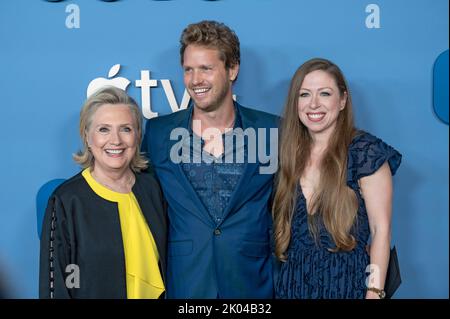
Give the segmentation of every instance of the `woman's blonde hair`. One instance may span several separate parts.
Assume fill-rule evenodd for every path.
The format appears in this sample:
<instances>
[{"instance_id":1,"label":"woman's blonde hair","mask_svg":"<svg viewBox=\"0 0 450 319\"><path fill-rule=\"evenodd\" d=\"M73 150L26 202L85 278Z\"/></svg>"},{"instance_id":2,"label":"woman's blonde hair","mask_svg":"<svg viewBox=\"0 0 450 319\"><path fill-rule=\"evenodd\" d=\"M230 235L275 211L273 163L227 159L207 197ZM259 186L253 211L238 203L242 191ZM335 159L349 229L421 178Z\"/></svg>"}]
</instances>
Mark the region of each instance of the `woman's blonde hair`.
<instances>
[{"instance_id":1,"label":"woman's blonde hair","mask_svg":"<svg viewBox=\"0 0 450 319\"><path fill-rule=\"evenodd\" d=\"M339 113L334 132L320 164L321 175L318 187L313 195L309 206L308 223L310 231L317 242L318 238L318 223L322 224L330 234L336 245L335 251L341 250L350 251L356 246L356 239L349 233L355 222L358 206L356 195L346 184L347 176L347 164L348 148L357 131L354 126L351 97L346 81L340 69L331 61L316 58L308 61L298 68L292 79L284 112L280 135L280 168L276 177L276 190L272 212L274 220L275 254L281 260L286 260L285 252L288 248L291 237L291 228L293 215L295 211L299 181L306 167L310 157L312 144L312 139L306 126L299 120L298 109L298 101L300 88L306 75L317 70L325 71L334 78L339 89L340 97L347 93L345 108Z\"/></svg>"},{"instance_id":2,"label":"woman's blonde hair","mask_svg":"<svg viewBox=\"0 0 450 319\"><path fill-rule=\"evenodd\" d=\"M138 106L134 99L124 91L116 87L108 86L100 89L89 97L84 104L80 113L79 132L83 144L83 148L73 155L73 159L84 168L93 166L95 160L88 146L87 135L91 125L94 114L102 105L109 104L114 105L119 104L123 104L129 107L133 118L136 124L138 141L136 151L130 164L130 168L135 172L139 172L146 169L148 165L148 160L144 157L140 151L140 146L142 138L142 116Z\"/></svg>"}]
</instances>

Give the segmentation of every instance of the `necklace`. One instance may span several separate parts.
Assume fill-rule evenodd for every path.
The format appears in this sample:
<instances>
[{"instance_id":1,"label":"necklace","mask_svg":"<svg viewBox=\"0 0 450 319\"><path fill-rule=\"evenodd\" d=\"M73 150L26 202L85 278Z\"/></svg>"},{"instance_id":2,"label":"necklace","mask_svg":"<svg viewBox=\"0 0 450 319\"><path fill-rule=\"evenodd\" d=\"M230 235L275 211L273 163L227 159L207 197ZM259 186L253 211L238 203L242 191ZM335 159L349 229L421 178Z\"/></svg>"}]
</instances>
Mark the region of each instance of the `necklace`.
<instances>
[{"instance_id":1,"label":"necklace","mask_svg":"<svg viewBox=\"0 0 450 319\"><path fill-rule=\"evenodd\" d=\"M224 130L228 129L232 129L234 125L235 119L235 115L229 123L230 124L228 124L224 126Z\"/></svg>"},{"instance_id":2,"label":"necklace","mask_svg":"<svg viewBox=\"0 0 450 319\"><path fill-rule=\"evenodd\" d=\"M122 184L117 183L111 184L105 182L100 179L99 178L94 172L91 172L92 177L99 183L109 189L116 192L123 193L128 193L130 192L135 181L135 175L131 173L128 179Z\"/></svg>"}]
</instances>

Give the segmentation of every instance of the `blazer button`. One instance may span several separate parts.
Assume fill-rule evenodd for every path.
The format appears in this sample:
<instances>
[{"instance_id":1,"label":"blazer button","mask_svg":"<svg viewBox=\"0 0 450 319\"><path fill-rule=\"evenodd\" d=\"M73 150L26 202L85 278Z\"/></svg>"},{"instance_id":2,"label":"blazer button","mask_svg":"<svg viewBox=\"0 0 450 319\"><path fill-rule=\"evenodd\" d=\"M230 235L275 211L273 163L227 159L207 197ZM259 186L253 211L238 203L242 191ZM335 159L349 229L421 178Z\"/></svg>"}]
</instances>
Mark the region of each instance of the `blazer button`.
<instances>
[{"instance_id":1,"label":"blazer button","mask_svg":"<svg viewBox=\"0 0 450 319\"><path fill-rule=\"evenodd\" d=\"M221 234L221 230L217 228L217 229L214 230L214 234L217 236Z\"/></svg>"}]
</instances>

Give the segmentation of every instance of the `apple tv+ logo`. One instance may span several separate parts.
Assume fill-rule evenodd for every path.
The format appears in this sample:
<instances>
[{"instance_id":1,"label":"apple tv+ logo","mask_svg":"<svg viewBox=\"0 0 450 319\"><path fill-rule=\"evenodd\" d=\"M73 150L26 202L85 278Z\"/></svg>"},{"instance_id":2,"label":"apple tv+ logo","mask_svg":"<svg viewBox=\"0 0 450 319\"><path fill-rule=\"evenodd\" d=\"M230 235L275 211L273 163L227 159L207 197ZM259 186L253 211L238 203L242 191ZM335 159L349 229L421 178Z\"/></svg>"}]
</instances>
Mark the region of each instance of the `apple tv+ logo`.
<instances>
[{"instance_id":1,"label":"apple tv+ logo","mask_svg":"<svg viewBox=\"0 0 450 319\"><path fill-rule=\"evenodd\" d=\"M122 77L112 78L117 75L120 69L120 64L114 64L110 69L108 73L108 79L101 77L95 79L90 82L87 89L87 97L88 97L104 86L113 86L121 89L125 91L130 83L130 81L126 78Z\"/></svg>"},{"instance_id":2,"label":"apple tv+ logo","mask_svg":"<svg viewBox=\"0 0 450 319\"><path fill-rule=\"evenodd\" d=\"M153 112L151 108L151 87L157 87L158 80L151 79L149 70L140 70L141 78L135 81L135 86L141 89L141 101L143 116L148 119L159 116L157 112ZM124 77L116 77L120 70L121 64L115 64L109 70L107 78L103 77L99 77L92 80L87 87L87 97L88 97L101 88L105 86L113 86L126 91L131 81ZM183 109L185 109L189 106L190 97L185 88L180 105L176 100L170 80L166 79L161 80L159 80L161 83L172 112L176 112Z\"/></svg>"}]
</instances>

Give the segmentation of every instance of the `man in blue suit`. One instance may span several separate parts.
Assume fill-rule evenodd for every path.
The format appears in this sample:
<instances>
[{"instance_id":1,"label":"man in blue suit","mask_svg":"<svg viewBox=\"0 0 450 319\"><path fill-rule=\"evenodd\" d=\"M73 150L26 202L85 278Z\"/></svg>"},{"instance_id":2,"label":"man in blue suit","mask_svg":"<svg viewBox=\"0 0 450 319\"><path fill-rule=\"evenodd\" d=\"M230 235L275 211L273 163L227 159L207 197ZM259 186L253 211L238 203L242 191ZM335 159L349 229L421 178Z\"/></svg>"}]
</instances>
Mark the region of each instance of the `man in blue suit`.
<instances>
[{"instance_id":1,"label":"man in blue suit","mask_svg":"<svg viewBox=\"0 0 450 319\"><path fill-rule=\"evenodd\" d=\"M272 260L270 247L271 225L270 201L274 174L277 168L277 146L278 136L276 116L244 107L233 101L232 86L238 75L240 63L239 39L233 31L224 24L213 21L204 21L189 25L182 33L180 55L184 73L184 83L193 102L188 109L147 121L146 130L142 148L148 155L167 201L169 222L167 285L167 298L273 298Z\"/></svg>"}]
</instances>

